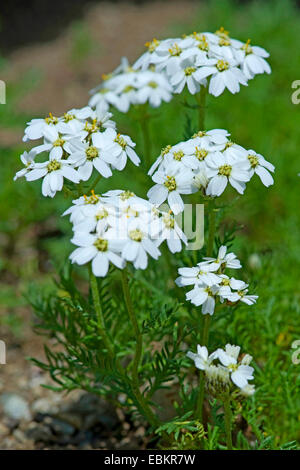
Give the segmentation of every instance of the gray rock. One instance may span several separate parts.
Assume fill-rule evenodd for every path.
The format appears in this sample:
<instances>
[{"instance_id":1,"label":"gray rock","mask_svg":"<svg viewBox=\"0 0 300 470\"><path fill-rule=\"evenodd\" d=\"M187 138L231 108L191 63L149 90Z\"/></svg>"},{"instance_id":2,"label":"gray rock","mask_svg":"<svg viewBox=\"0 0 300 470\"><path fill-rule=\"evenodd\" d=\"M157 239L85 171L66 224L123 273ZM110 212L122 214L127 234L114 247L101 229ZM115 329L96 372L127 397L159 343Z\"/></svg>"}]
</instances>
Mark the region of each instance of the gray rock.
<instances>
[{"instance_id":1,"label":"gray rock","mask_svg":"<svg viewBox=\"0 0 300 470\"><path fill-rule=\"evenodd\" d=\"M15 420L22 420L31 421L31 415L28 404L25 399L18 395L13 393L5 393L1 395L0 400L3 410L3 412L6 416Z\"/></svg>"},{"instance_id":2,"label":"gray rock","mask_svg":"<svg viewBox=\"0 0 300 470\"><path fill-rule=\"evenodd\" d=\"M46 442L44 443L53 442L55 439L50 429L48 426L41 424L36 425L38 426L31 427L27 430L26 434L28 438L36 442Z\"/></svg>"},{"instance_id":3,"label":"gray rock","mask_svg":"<svg viewBox=\"0 0 300 470\"><path fill-rule=\"evenodd\" d=\"M70 436L74 434L75 430L75 428L70 424L64 421L54 418L47 417L44 422L50 426L53 431L56 435L65 436Z\"/></svg>"}]
</instances>

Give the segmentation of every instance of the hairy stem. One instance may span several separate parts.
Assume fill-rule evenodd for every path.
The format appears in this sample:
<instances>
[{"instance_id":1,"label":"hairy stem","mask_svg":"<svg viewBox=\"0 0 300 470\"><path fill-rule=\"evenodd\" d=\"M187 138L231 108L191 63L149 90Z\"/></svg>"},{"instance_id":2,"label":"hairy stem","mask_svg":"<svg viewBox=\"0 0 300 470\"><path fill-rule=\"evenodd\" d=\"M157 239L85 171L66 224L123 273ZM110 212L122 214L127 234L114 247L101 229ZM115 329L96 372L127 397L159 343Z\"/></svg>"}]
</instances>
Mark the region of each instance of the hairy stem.
<instances>
[{"instance_id":1,"label":"hairy stem","mask_svg":"<svg viewBox=\"0 0 300 470\"><path fill-rule=\"evenodd\" d=\"M232 418L232 413L231 408L230 397L226 397L223 401L224 407L224 414L225 426L226 438L227 450L232 450L232 434L231 430Z\"/></svg>"},{"instance_id":2,"label":"hairy stem","mask_svg":"<svg viewBox=\"0 0 300 470\"><path fill-rule=\"evenodd\" d=\"M148 420L151 426L156 427L160 425L160 421L158 419L152 411L145 399L140 390L139 383L138 369L142 354L142 337L134 310L129 288L127 273L124 268L122 271L122 284L125 302L130 320L132 324L134 331L136 339L136 347L133 361L132 372L132 380L131 385L132 391L138 403L140 409Z\"/></svg>"},{"instance_id":3,"label":"hairy stem","mask_svg":"<svg viewBox=\"0 0 300 470\"><path fill-rule=\"evenodd\" d=\"M205 86L201 86L200 91L196 96L195 94L198 105L198 126L199 130L205 130L205 110L206 92L206 88Z\"/></svg>"},{"instance_id":4,"label":"hairy stem","mask_svg":"<svg viewBox=\"0 0 300 470\"><path fill-rule=\"evenodd\" d=\"M97 280L95 276L92 271L91 265L89 265L89 269L90 283L92 293L93 301L97 317L98 329L106 349L107 349L107 353L111 360L113 360L114 356L112 347L111 342L106 332L104 319L102 310L100 297Z\"/></svg>"}]
</instances>

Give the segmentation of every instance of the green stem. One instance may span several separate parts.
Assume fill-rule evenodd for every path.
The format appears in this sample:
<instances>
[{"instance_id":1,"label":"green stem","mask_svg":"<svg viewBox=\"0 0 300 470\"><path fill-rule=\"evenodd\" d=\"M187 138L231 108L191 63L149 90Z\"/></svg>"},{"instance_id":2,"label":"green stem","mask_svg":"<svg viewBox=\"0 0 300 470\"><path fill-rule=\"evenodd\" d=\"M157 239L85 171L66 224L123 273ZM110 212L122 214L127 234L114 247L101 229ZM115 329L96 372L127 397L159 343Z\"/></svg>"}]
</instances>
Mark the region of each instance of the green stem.
<instances>
[{"instance_id":1,"label":"green stem","mask_svg":"<svg viewBox=\"0 0 300 470\"><path fill-rule=\"evenodd\" d=\"M232 450L232 435L231 430L232 418L232 414L230 401L230 397L226 397L223 402L224 406L224 414L225 426L226 438L227 450Z\"/></svg>"},{"instance_id":2,"label":"green stem","mask_svg":"<svg viewBox=\"0 0 300 470\"><path fill-rule=\"evenodd\" d=\"M111 360L113 360L114 356L112 347L111 342L106 332L104 319L101 304L100 297L97 280L95 276L92 271L91 265L89 265L89 269L90 283L92 293L93 301L97 317L98 329L104 344L107 350L107 353Z\"/></svg>"},{"instance_id":3,"label":"green stem","mask_svg":"<svg viewBox=\"0 0 300 470\"><path fill-rule=\"evenodd\" d=\"M141 129L143 137L144 147L144 165L148 171L151 163L151 142L149 128L149 121L150 117L147 112L147 104L146 104L141 107L142 110L140 120Z\"/></svg>"},{"instance_id":4,"label":"green stem","mask_svg":"<svg viewBox=\"0 0 300 470\"><path fill-rule=\"evenodd\" d=\"M102 176L100 173L94 180L90 187L87 189L86 194L89 194L92 190L96 188L96 186L102 177Z\"/></svg>"},{"instance_id":5,"label":"green stem","mask_svg":"<svg viewBox=\"0 0 300 470\"><path fill-rule=\"evenodd\" d=\"M208 216L209 220L209 232L208 236L207 253L206 252L207 257L211 257L213 253L214 242L216 227L216 212L214 199L213 199L209 202L208 206L209 212Z\"/></svg>"},{"instance_id":6,"label":"green stem","mask_svg":"<svg viewBox=\"0 0 300 470\"><path fill-rule=\"evenodd\" d=\"M206 91L206 87L201 85L200 92L196 95L196 99L198 103L198 127L200 131L206 130L205 129L205 111Z\"/></svg>"},{"instance_id":7,"label":"green stem","mask_svg":"<svg viewBox=\"0 0 300 470\"><path fill-rule=\"evenodd\" d=\"M216 210L214 206L214 200L211 200L208 206L209 208L209 215L208 213L209 221L209 231L208 236L207 251L206 253L208 257L212 256L213 250L216 227ZM199 371L199 391L196 404L196 416L201 422L203 417L203 407L205 387L205 378L204 371ZM202 331L201 338L201 346L208 346L209 332L211 317L209 314L206 314L204 318Z\"/></svg>"},{"instance_id":8,"label":"green stem","mask_svg":"<svg viewBox=\"0 0 300 470\"><path fill-rule=\"evenodd\" d=\"M138 369L142 354L142 337L134 310L130 293L127 274L124 268L122 271L122 284L125 302L130 320L133 326L134 331L136 339L136 346L132 369L132 391L136 399L141 410L145 416L148 420L151 426L156 427L160 425L160 422L151 409L147 403L143 395L140 391Z\"/></svg>"}]
</instances>

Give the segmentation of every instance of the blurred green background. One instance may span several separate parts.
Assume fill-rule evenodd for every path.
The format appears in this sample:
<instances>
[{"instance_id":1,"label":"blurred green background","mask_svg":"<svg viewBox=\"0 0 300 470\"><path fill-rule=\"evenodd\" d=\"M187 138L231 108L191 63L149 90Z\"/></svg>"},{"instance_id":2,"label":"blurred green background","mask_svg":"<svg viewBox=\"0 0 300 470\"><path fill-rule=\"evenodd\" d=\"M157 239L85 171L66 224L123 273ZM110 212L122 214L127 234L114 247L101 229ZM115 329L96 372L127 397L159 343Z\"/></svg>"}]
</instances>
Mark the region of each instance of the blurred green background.
<instances>
[{"instance_id":1,"label":"blurred green background","mask_svg":"<svg viewBox=\"0 0 300 470\"><path fill-rule=\"evenodd\" d=\"M292 363L292 342L300 337L300 248L300 191L300 107L291 102L292 82L300 78L300 51L299 47L300 9L289 0L238 3L226 0L203 2L192 2L192 13L188 19L181 21L177 18L165 25L161 36L165 37L198 31L214 31L222 25L229 30L232 37L245 41L250 37L253 44L262 46L270 52L271 75L258 76L236 95L225 92L220 98L208 97L206 113L206 128L227 128L232 135L232 139L246 148L252 148L276 166L274 187L264 188L257 176L248 185L244 196L236 198L236 193L227 191L226 201L232 203L226 213L226 223L235 222L242 226L234 243L234 250L242 261L246 278L259 298L257 305L251 308L240 308L230 323L216 322L212 341L218 346L225 341L241 345L254 356L257 365L256 382L258 389L255 399L258 420L263 424L266 434L274 435L278 443L296 439L300 441L300 366ZM42 89L47 95L47 84L52 89L54 85L40 67L36 46L33 46L31 63L23 69L14 68L13 60L22 61L17 54L0 59L0 77L7 77L7 105L0 105L0 149L1 161L0 184L1 203L0 212L0 310L0 328L8 325L14 335L22 335L23 309L27 302L22 296L30 284L34 283L50 289L55 265L61 265L72 249L70 242L71 228L68 221L60 215L71 203L58 193L54 200L41 198L40 183L13 182L13 176L20 167L19 154L29 147L21 141L21 131L29 119L46 115L49 111L59 115L62 104L56 101L49 110L47 99L38 103L41 113L37 112L37 102L26 98ZM88 89L99 82L100 73L110 71L101 69L101 60L108 50L105 44L97 43L90 29L88 19L75 19L68 28L67 57L70 85L63 90L56 84L57 92L66 97L66 108L72 102L74 107L83 106L88 100ZM196 112L182 107L182 96L153 112L151 123L153 161L165 145L176 143L184 138L187 114L196 128ZM101 191L117 188L131 188L143 197L151 185L151 180L130 164L123 173L117 173L98 187ZM114 116L120 131L129 134L137 144L137 152L143 157L143 143L139 125L129 116L116 112ZM121 54L136 57L143 51L143 42L129 46L125 40ZM99 76L87 75L90 64L98 64ZM79 98L72 86L74 75L83 91ZM50 59L55 68L55 53ZM56 47L64 47L60 41Z\"/></svg>"}]
</instances>

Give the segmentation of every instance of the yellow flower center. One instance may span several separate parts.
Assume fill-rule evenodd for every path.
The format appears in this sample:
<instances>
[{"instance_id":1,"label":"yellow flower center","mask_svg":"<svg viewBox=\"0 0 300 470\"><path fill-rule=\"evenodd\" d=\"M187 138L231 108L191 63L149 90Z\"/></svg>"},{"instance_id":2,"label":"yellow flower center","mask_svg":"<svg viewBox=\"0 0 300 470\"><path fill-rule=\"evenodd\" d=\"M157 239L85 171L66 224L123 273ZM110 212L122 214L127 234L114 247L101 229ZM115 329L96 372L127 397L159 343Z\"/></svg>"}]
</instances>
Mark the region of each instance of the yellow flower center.
<instances>
[{"instance_id":1,"label":"yellow flower center","mask_svg":"<svg viewBox=\"0 0 300 470\"><path fill-rule=\"evenodd\" d=\"M204 131L199 131L193 135L192 138L200 137L201 138L205 136L206 134L206 132Z\"/></svg>"},{"instance_id":2,"label":"yellow flower center","mask_svg":"<svg viewBox=\"0 0 300 470\"><path fill-rule=\"evenodd\" d=\"M163 217L163 221L166 227L166 228L170 229L174 229L175 223L175 221L173 217L172 217L168 214Z\"/></svg>"},{"instance_id":3,"label":"yellow flower center","mask_svg":"<svg viewBox=\"0 0 300 470\"><path fill-rule=\"evenodd\" d=\"M230 46L231 43L229 38L227 38L221 37L219 41L219 46Z\"/></svg>"},{"instance_id":4,"label":"yellow flower center","mask_svg":"<svg viewBox=\"0 0 300 470\"><path fill-rule=\"evenodd\" d=\"M96 220L101 220L107 217L108 217L108 213L106 209L101 209L96 215Z\"/></svg>"},{"instance_id":5,"label":"yellow flower center","mask_svg":"<svg viewBox=\"0 0 300 470\"><path fill-rule=\"evenodd\" d=\"M124 201L136 195L132 192L128 190L127 190L123 192L119 196L121 200Z\"/></svg>"},{"instance_id":6,"label":"yellow flower center","mask_svg":"<svg viewBox=\"0 0 300 470\"><path fill-rule=\"evenodd\" d=\"M185 75L188 76L192 75L192 72L193 74L196 70L196 68L191 66L190 67L186 67L184 70Z\"/></svg>"},{"instance_id":7,"label":"yellow flower center","mask_svg":"<svg viewBox=\"0 0 300 470\"><path fill-rule=\"evenodd\" d=\"M226 143L224 149L225 150L231 147L234 143L235 142L229 141L227 142Z\"/></svg>"},{"instance_id":8,"label":"yellow flower center","mask_svg":"<svg viewBox=\"0 0 300 470\"><path fill-rule=\"evenodd\" d=\"M153 40L149 42L147 42L146 41L145 46L148 48L149 52L153 53L156 49L160 43L160 41L155 38L153 38Z\"/></svg>"},{"instance_id":9,"label":"yellow flower center","mask_svg":"<svg viewBox=\"0 0 300 470\"><path fill-rule=\"evenodd\" d=\"M200 50L207 51L208 51L209 47L208 41L207 40L205 36L206 35L201 34L193 33L194 38L198 41L198 45L197 46Z\"/></svg>"},{"instance_id":10,"label":"yellow flower center","mask_svg":"<svg viewBox=\"0 0 300 470\"><path fill-rule=\"evenodd\" d=\"M243 50L244 50L246 55L252 54L253 52L252 47L250 45L251 40L249 38L246 43L240 48Z\"/></svg>"},{"instance_id":11,"label":"yellow flower center","mask_svg":"<svg viewBox=\"0 0 300 470\"><path fill-rule=\"evenodd\" d=\"M158 84L154 81L150 81L148 84L148 86L154 89L158 87Z\"/></svg>"},{"instance_id":12,"label":"yellow flower center","mask_svg":"<svg viewBox=\"0 0 300 470\"><path fill-rule=\"evenodd\" d=\"M171 145L167 145L166 147L162 149L161 154L163 157L170 151L172 147Z\"/></svg>"},{"instance_id":13,"label":"yellow flower center","mask_svg":"<svg viewBox=\"0 0 300 470\"><path fill-rule=\"evenodd\" d=\"M60 138L59 138L55 140L52 145L54 146L52 147L59 147L63 146L63 145L65 142L66 141Z\"/></svg>"},{"instance_id":14,"label":"yellow flower center","mask_svg":"<svg viewBox=\"0 0 300 470\"><path fill-rule=\"evenodd\" d=\"M227 70L229 67L229 63L226 61L222 59L220 60L218 60L216 65L217 69L221 72Z\"/></svg>"},{"instance_id":15,"label":"yellow flower center","mask_svg":"<svg viewBox=\"0 0 300 470\"><path fill-rule=\"evenodd\" d=\"M219 166L219 170L218 174L221 175L228 176L226 177L230 176L232 170L232 166L227 164L224 165L220 167Z\"/></svg>"},{"instance_id":16,"label":"yellow flower center","mask_svg":"<svg viewBox=\"0 0 300 470\"><path fill-rule=\"evenodd\" d=\"M49 117L46 117L45 120L47 124L57 124L58 122L58 118L54 117L51 112L50 114L49 112Z\"/></svg>"},{"instance_id":17,"label":"yellow flower center","mask_svg":"<svg viewBox=\"0 0 300 470\"><path fill-rule=\"evenodd\" d=\"M56 171L60 169L61 167L61 163L56 160L52 160L52 162L51 160L47 166L47 169L49 173L53 171Z\"/></svg>"},{"instance_id":18,"label":"yellow flower center","mask_svg":"<svg viewBox=\"0 0 300 470\"><path fill-rule=\"evenodd\" d=\"M124 149L126 148L127 144L124 138L120 136L120 135L119 133L115 139L115 143L116 142Z\"/></svg>"},{"instance_id":19,"label":"yellow flower center","mask_svg":"<svg viewBox=\"0 0 300 470\"><path fill-rule=\"evenodd\" d=\"M250 163L252 168L255 168L259 163L258 157L254 155L249 154L248 157L248 159Z\"/></svg>"},{"instance_id":20,"label":"yellow flower center","mask_svg":"<svg viewBox=\"0 0 300 470\"><path fill-rule=\"evenodd\" d=\"M131 230L129 233L129 237L133 240L139 242L141 242L143 238L143 233L138 229L134 230Z\"/></svg>"},{"instance_id":21,"label":"yellow flower center","mask_svg":"<svg viewBox=\"0 0 300 470\"><path fill-rule=\"evenodd\" d=\"M225 30L223 26L222 26L214 33L220 37L227 38L229 34L229 31Z\"/></svg>"},{"instance_id":22,"label":"yellow flower center","mask_svg":"<svg viewBox=\"0 0 300 470\"><path fill-rule=\"evenodd\" d=\"M239 367L238 364L232 364L234 363L228 365L228 369L232 372L236 371L238 368Z\"/></svg>"},{"instance_id":23,"label":"yellow flower center","mask_svg":"<svg viewBox=\"0 0 300 470\"><path fill-rule=\"evenodd\" d=\"M105 81L111 78L112 76L112 74L111 73L107 74L103 73L102 76L102 80Z\"/></svg>"},{"instance_id":24,"label":"yellow flower center","mask_svg":"<svg viewBox=\"0 0 300 470\"><path fill-rule=\"evenodd\" d=\"M107 251L108 247L108 240L101 238L99 238L95 240L94 245L97 249L99 251L103 252Z\"/></svg>"},{"instance_id":25,"label":"yellow flower center","mask_svg":"<svg viewBox=\"0 0 300 470\"><path fill-rule=\"evenodd\" d=\"M176 182L175 178L172 176L167 176L167 180L164 183L165 186L168 190L170 192L174 190L176 190L177 185Z\"/></svg>"},{"instance_id":26,"label":"yellow flower center","mask_svg":"<svg viewBox=\"0 0 300 470\"><path fill-rule=\"evenodd\" d=\"M99 129L100 131L100 127L98 126L97 119L94 119L91 124L88 122L86 122L85 126L85 130L89 132L89 133L93 133L98 131Z\"/></svg>"},{"instance_id":27,"label":"yellow flower center","mask_svg":"<svg viewBox=\"0 0 300 470\"><path fill-rule=\"evenodd\" d=\"M212 292L211 288L207 287L205 289L205 293L206 291L209 296L213 296L213 292Z\"/></svg>"},{"instance_id":28,"label":"yellow flower center","mask_svg":"<svg viewBox=\"0 0 300 470\"><path fill-rule=\"evenodd\" d=\"M83 196L85 201L85 204L95 204L99 201L99 197L95 194L94 190L91 190L91 196L89 196L89 197L85 195Z\"/></svg>"},{"instance_id":29,"label":"yellow flower center","mask_svg":"<svg viewBox=\"0 0 300 470\"><path fill-rule=\"evenodd\" d=\"M123 93L127 93L135 89L134 88L134 87L130 85L128 85L123 89Z\"/></svg>"},{"instance_id":30,"label":"yellow flower center","mask_svg":"<svg viewBox=\"0 0 300 470\"><path fill-rule=\"evenodd\" d=\"M230 286L230 279L223 278L223 280L221 282L222 285L225 286Z\"/></svg>"},{"instance_id":31,"label":"yellow flower center","mask_svg":"<svg viewBox=\"0 0 300 470\"><path fill-rule=\"evenodd\" d=\"M169 52L171 56L180 56L180 55L182 51L182 50L178 45L176 42L172 47L168 49Z\"/></svg>"},{"instance_id":32,"label":"yellow flower center","mask_svg":"<svg viewBox=\"0 0 300 470\"><path fill-rule=\"evenodd\" d=\"M173 155L174 159L178 161L182 161L180 160L184 157L184 153L181 149L180 151L174 152Z\"/></svg>"},{"instance_id":33,"label":"yellow flower center","mask_svg":"<svg viewBox=\"0 0 300 470\"><path fill-rule=\"evenodd\" d=\"M195 150L195 154L198 160L203 161L206 157L208 155L208 151L204 149L196 147Z\"/></svg>"},{"instance_id":34,"label":"yellow flower center","mask_svg":"<svg viewBox=\"0 0 300 470\"><path fill-rule=\"evenodd\" d=\"M87 160L92 160L98 157L99 155L99 153L97 148L93 146L86 148L86 152Z\"/></svg>"},{"instance_id":35,"label":"yellow flower center","mask_svg":"<svg viewBox=\"0 0 300 470\"><path fill-rule=\"evenodd\" d=\"M64 122L66 122L66 123L76 118L75 117L73 114L64 113Z\"/></svg>"}]
</instances>

